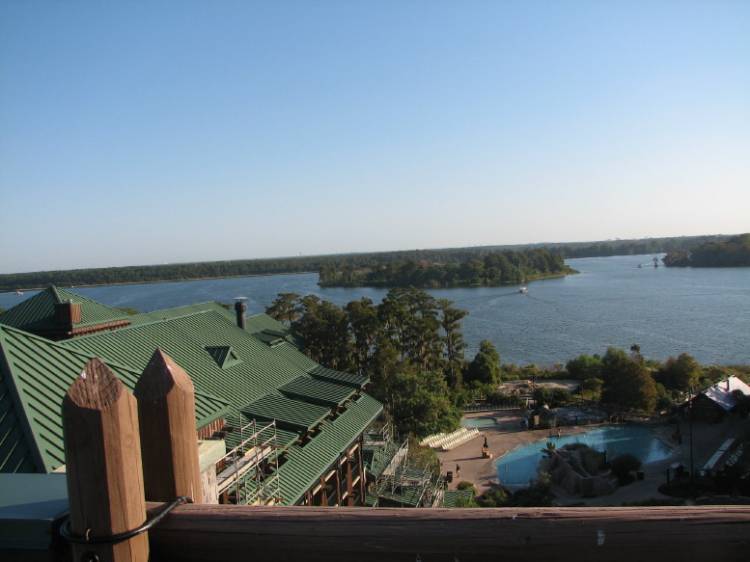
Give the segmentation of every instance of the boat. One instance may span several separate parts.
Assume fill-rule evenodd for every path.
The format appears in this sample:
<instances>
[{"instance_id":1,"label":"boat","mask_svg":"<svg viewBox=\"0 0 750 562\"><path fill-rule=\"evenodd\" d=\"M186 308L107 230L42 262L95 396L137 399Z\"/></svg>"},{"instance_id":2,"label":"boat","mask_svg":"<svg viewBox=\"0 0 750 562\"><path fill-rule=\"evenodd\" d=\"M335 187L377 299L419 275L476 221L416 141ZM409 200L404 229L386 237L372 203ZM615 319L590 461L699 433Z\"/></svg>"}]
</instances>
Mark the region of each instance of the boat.
<instances>
[{"instance_id":1,"label":"boat","mask_svg":"<svg viewBox=\"0 0 750 562\"><path fill-rule=\"evenodd\" d=\"M519 293L522 294L528 294L528 290L526 286L522 286L519 290Z\"/></svg>"},{"instance_id":2,"label":"boat","mask_svg":"<svg viewBox=\"0 0 750 562\"><path fill-rule=\"evenodd\" d=\"M15 292L16 296L23 296L23 291L19 289L18 288Z\"/></svg>"}]
</instances>

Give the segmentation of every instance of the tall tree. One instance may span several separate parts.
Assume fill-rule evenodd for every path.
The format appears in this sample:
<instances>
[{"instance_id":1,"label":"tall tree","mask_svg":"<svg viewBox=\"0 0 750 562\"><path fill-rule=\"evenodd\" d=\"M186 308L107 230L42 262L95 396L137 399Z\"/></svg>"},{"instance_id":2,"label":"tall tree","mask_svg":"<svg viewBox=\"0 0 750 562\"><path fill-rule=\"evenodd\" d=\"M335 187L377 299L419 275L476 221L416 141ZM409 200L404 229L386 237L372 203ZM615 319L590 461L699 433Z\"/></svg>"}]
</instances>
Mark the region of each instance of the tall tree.
<instances>
[{"instance_id":1,"label":"tall tree","mask_svg":"<svg viewBox=\"0 0 750 562\"><path fill-rule=\"evenodd\" d=\"M669 357L658 373L659 380L667 388L680 391L687 391L691 386L695 386L698 382L701 375L701 368L697 361L690 355L686 353L682 353L677 358Z\"/></svg>"},{"instance_id":2,"label":"tall tree","mask_svg":"<svg viewBox=\"0 0 750 562\"><path fill-rule=\"evenodd\" d=\"M629 357L623 350L609 348L603 359L603 374L602 401L620 409L631 411L640 411L649 413L654 410L657 398L657 391L656 384L649 371L642 361Z\"/></svg>"},{"instance_id":3,"label":"tall tree","mask_svg":"<svg viewBox=\"0 0 750 562\"><path fill-rule=\"evenodd\" d=\"M457 426L461 415L450 399L449 390L442 374L437 372L421 372L415 368L405 368L396 375L391 396L390 409L394 423L399 430L404 433L412 433L418 437L422 437L436 432L452 430Z\"/></svg>"},{"instance_id":4,"label":"tall tree","mask_svg":"<svg viewBox=\"0 0 750 562\"><path fill-rule=\"evenodd\" d=\"M386 335L390 337L402 355L402 359L406 359L425 370L439 369L442 358L442 342L439 335L439 325L436 300L422 289L391 289L378 308L379 317Z\"/></svg>"},{"instance_id":5,"label":"tall tree","mask_svg":"<svg viewBox=\"0 0 750 562\"><path fill-rule=\"evenodd\" d=\"M460 388L462 383L462 375L465 345L461 329L461 321L468 313L464 310L453 307L453 303L447 299L439 299L437 303L440 314L440 322L443 333L443 340L445 347L445 356L446 366L445 370L449 385L453 388Z\"/></svg>"},{"instance_id":6,"label":"tall tree","mask_svg":"<svg viewBox=\"0 0 750 562\"><path fill-rule=\"evenodd\" d=\"M493 344L487 340L483 340L480 344L480 348L474 358L468 366L465 378L467 383L472 383L474 382L485 385L497 385L500 381L500 357Z\"/></svg>"},{"instance_id":7,"label":"tall tree","mask_svg":"<svg viewBox=\"0 0 750 562\"><path fill-rule=\"evenodd\" d=\"M353 361L358 373L363 373L369 370L370 363L376 342L380 333L380 324L377 309L370 298L363 298L356 301L349 302L346 306L346 311L353 338Z\"/></svg>"},{"instance_id":8,"label":"tall tree","mask_svg":"<svg viewBox=\"0 0 750 562\"><path fill-rule=\"evenodd\" d=\"M279 293L276 298L266 310L266 314L279 321L284 322L289 325L297 320L301 314L300 297L297 293Z\"/></svg>"},{"instance_id":9,"label":"tall tree","mask_svg":"<svg viewBox=\"0 0 750 562\"><path fill-rule=\"evenodd\" d=\"M341 370L348 370L351 365L351 349L347 315L341 308L327 301L323 301L313 295L309 295L301 299L302 314L292 325L293 331L302 338L306 353L314 360L329 368Z\"/></svg>"}]
</instances>

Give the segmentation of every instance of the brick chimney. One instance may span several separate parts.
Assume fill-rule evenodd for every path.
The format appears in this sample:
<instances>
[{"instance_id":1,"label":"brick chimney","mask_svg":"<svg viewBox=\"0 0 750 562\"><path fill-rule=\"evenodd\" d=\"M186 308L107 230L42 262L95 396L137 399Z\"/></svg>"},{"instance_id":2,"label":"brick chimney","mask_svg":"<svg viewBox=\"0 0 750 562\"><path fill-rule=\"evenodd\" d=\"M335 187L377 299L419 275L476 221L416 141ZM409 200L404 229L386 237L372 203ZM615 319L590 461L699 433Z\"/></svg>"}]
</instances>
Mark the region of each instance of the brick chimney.
<instances>
[{"instance_id":1,"label":"brick chimney","mask_svg":"<svg viewBox=\"0 0 750 562\"><path fill-rule=\"evenodd\" d=\"M237 326L241 329L245 330L245 316L246 306L245 301L247 300L246 297L236 297L234 307L236 315L236 320Z\"/></svg>"},{"instance_id":2,"label":"brick chimney","mask_svg":"<svg viewBox=\"0 0 750 562\"><path fill-rule=\"evenodd\" d=\"M80 303L74 303L70 300L64 302L55 304L55 317L56 323L69 329L81 322L81 307Z\"/></svg>"}]
</instances>

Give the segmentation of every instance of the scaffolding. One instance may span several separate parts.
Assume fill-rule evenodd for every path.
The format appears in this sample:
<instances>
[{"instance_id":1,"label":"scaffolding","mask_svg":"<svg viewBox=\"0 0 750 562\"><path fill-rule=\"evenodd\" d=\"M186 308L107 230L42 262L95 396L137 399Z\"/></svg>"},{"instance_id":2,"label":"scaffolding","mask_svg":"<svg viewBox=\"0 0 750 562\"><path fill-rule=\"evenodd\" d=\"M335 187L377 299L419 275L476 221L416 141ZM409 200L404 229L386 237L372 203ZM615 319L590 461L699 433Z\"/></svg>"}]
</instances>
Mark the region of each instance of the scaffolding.
<instances>
[{"instance_id":1,"label":"scaffolding","mask_svg":"<svg viewBox=\"0 0 750 562\"><path fill-rule=\"evenodd\" d=\"M393 425L389 422L387 422L378 427L370 426L363 435L365 446L375 446L388 444L394 440L394 430Z\"/></svg>"},{"instance_id":2,"label":"scaffolding","mask_svg":"<svg viewBox=\"0 0 750 562\"><path fill-rule=\"evenodd\" d=\"M402 462L391 472L385 473L376 481L375 492L379 502L383 500L411 507L438 507L442 505L445 486L443 479L435 474L430 470L409 466L408 462Z\"/></svg>"},{"instance_id":3,"label":"scaffolding","mask_svg":"<svg viewBox=\"0 0 750 562\"><path fill-rule=\"evenodd\" d=\"M217 490L220 497L224 495L232 504L273 505L281 502L281 484L278 472L278 462L280 451L278 447L277 430L275 420L263 425L253 420L246 424L240 424L236 436L240 441L217 462Z\"/></svg>"}]
</instances>

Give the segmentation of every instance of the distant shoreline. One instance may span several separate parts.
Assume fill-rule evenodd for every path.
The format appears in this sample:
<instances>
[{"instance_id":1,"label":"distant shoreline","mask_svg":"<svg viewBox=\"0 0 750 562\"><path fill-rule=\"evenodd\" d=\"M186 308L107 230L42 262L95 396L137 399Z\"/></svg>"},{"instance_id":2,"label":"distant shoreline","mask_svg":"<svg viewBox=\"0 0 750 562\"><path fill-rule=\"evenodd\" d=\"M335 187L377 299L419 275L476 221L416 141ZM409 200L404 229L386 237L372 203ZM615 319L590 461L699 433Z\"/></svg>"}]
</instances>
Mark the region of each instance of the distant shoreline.
<instances>
[{"instance_id":1,"label":"distant shoreline","mask_svg":"<svg viewBox=\"0 0 750 562\"><path fill-rule=\"evenodd\" d=\"M192 277L175 279L166 279L135 281L124 281L105 283L85 283L70 285L58 284L63 287L74 288L85 288L115 286L140 285L150 285L166 283L179 283L220 279L266 277L270 276L289 275L318 274L318 271L294 271L296 272L266 273L231 275ZM6 294L13 293L17 290L24 291L39 291L45 289L47 286L37 286L35 287L19 287L16 289L5 290L5 289L0 290L0 294Z\"/></svg>"}]
</instances>

